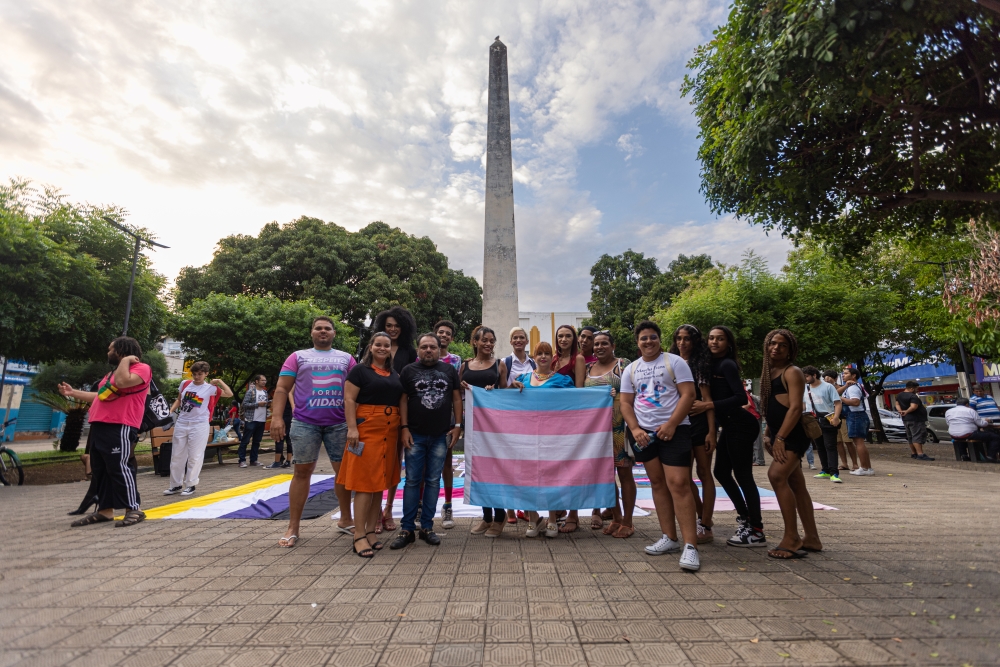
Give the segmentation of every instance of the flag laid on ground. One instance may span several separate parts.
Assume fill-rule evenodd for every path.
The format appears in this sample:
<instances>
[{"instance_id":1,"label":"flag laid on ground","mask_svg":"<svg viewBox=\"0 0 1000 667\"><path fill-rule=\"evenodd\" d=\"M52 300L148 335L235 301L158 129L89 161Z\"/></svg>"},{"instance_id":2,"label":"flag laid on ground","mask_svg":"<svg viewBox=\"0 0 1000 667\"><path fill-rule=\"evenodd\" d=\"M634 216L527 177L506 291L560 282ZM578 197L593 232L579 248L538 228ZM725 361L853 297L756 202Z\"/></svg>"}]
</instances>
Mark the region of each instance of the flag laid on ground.
<instances>
[{"instance_id":1,"label":"flag laid on ground","mask_svg":"<svg viewBox=\"0 0 1000 667\"><path fill-rule=\"evenodd\" d=\"M616 501L611 423L612 417L612 398L607 388L569 389L540 389L488 391L477 387L466 391L466 485L472 505L530 510L573 509L612 507Z\"/></svg>"},{"instance_id":2,"label":"flag laid on ground","mask_svg":"<svg viewBox=\"0 0 1000 667\"><path fill-rule=\"evenodd\" d=\"M162 506L144 510L148 519L273 519L289 508L288 492L292 474L281 474L272 476L244 485ZM309 512L309 503L322 497L327 492L332 492L335 480L334 475L313 475L303 518L315 518L329 509L319 513Z\"/></svg>"}]
</instances>

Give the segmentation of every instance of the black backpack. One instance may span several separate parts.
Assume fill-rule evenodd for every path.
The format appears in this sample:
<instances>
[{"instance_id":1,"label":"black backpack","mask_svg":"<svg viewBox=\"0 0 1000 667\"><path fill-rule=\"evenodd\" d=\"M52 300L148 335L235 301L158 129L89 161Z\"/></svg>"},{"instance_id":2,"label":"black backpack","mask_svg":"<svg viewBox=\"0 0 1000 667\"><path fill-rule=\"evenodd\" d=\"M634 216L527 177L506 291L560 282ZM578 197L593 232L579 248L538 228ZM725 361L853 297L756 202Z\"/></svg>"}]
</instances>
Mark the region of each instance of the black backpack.
<instances>
[{"instance_id":1,"label":"black backpack","mask_svg":"<svg viewBox=\"0 0 1000 667\"><path fill-rule=\"evenodd\" d=\"M149 391L146 397L146 403L142 422L139 428L139 432L147 432L157 427L161 427L171 423L170 412L170 405L167 400L159 390L154 381L150 380L149 387Z\"/></svg>"}]
</instances>

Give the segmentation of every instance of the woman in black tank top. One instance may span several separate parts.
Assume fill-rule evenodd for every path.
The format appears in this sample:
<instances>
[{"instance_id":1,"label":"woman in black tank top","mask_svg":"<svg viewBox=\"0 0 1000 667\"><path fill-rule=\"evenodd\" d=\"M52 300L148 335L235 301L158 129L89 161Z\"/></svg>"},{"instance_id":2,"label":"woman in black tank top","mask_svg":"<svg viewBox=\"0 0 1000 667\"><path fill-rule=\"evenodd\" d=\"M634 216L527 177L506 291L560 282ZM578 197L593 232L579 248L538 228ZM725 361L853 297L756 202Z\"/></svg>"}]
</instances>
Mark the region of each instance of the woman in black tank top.
<instances>
[{"instance_id":1,"label":"woman in black tank top","mask_svg":"<svg viewBox=\"0 0 1000 667\"><path fill-rule=\"evenodd\" d=\"M780 559L802 558L810 551L820 551L822 547L815 521L812 501L807 489L801 466L801 458L810 444L801 422L806 377L794 363L797 353L797 341L791 332L780 329L769 332L764 341L764 358L761 377L761 402L766 412L767 427L765 435L765 447L774 458L768 471L768 477L777 498L784 523L784 534L779 544L768 552L769 557ZM805 536L800 538L797 526L797 518L801 518Z\"/></svg>"},{"instance_id":2,"label":"woman in black tank top","mask_svg":"<svg viewBox=\"0 0 1000 667\"><path fill-rule=\"evenodd\" d=\"M496 341L496 336L492 329L482 326L475 331L472 338L472 345L476 356L463 362L458 375L464 388L477 387L488 389L505 388L507 385L506 366L492 356ZM484 534L488 537L497 537L501 534L506 523L506 511L502 508L483 508L483 520L474 526L470 532L474 535ZM475 464L466 459L467 463Z\"/></svg>"}]
</instances>

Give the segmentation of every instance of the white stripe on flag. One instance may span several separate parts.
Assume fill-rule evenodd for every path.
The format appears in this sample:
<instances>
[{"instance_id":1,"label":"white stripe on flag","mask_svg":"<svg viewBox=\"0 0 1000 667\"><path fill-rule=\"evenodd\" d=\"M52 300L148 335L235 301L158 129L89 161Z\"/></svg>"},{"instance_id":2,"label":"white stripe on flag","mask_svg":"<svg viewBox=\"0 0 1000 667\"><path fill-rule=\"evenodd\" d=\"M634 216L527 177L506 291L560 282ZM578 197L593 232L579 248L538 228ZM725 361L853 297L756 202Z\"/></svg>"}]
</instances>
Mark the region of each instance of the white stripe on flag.
<instances>
[{"instance_id":1,"label":"white stripe on flag","mask_svg":"<svg viewBox=\"0 0 1000 667\"><path fill-rule=\"evenodd\" d=\"M469 456L484 456L502 459L535 460L573 460L611 457L613 452L611 432L580 435L546 436L515 434L505 434L474 431L466 435L466 446L472 450Z\"/></svg>"}]
</instances>

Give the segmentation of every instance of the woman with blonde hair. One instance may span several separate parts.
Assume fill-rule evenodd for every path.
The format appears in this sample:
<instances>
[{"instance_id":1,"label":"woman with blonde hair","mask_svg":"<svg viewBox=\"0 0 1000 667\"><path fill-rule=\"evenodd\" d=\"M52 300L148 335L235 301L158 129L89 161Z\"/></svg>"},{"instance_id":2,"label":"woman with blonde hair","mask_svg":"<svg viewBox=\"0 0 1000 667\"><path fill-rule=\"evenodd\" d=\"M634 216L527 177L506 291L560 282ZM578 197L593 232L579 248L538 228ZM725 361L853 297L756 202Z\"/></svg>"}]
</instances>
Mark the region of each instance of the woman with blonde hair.
<instances>
[{"instance_id":1,"label":"woman with blonde hair","mask_svg":"<svg viewBox=\"0 0 1000 667\"><path fill-rule=\"evenodd\" d=\"M381 499L383 492L398 485L400 480L400 462L397 451L400 427L399 406L402 388L398 374L392 365L391 354L392 339L386 332L377 332L373 336L360 364L353 367L347 377L344 390L344 399L347 436L345 452L340 474L341 482L347 490L355 492L354 505L355 531L354 550L360 557L371 558L383 545L377 541L370 541L381 521Z\"/></svg>"}]
</instances>

